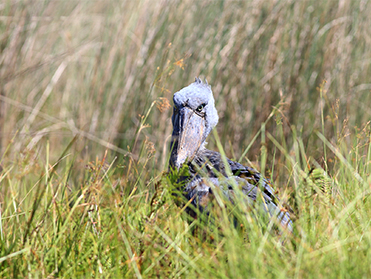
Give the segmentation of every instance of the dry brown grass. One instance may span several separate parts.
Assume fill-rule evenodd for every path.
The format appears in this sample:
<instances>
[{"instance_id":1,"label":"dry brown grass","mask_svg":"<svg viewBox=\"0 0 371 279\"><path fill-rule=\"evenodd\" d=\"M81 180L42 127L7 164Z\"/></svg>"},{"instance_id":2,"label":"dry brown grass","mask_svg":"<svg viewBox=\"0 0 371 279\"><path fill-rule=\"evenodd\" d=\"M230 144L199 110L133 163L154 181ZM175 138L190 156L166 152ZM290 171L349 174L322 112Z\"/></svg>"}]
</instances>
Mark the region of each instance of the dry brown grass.
<instances>
[{"instance_id":1,"label":"dry brown grass","mask_svg":"<svg viewBox=\"0 0 371 279\"><path fill-rule=\"evenodd\" d=\"M220 117L218 130L228 155L238 157L270 114L274 105L281 109L275 114L276 122L282 123L282 136L277 132L274 120L267 123L267 129L287 144L289 149L293 144L290 127L295 126L307 149L320 158L322 150L312 132L322 127L320 111L325 106L324 124L326 137L331 139L339 133L344 121L352 128L370 120L370 80L371 38L369 13L371 9L369 1L331 1L326 4L315 1L155 1L67 1L42 2L38 1L6 1L2 4L0 21L1 37L0 75L1 83L1 150L4 151L9 141L18 131L12 151L38 148L45 138L49 139L52 150L61 150L74 135L81 134L80 148L84 148L83 156L94 157L107 147L124 155L132 147L141 122L141 117L148 109L151 103L161 97L171 100L173 92L190 83L196 75L204 76L212 84ZM160 168L164 168L164 147L171 130L170 117L171 111L153 109L146 122L150 127L141 130L140 143L147 137L156 147ZM253 159L259 152L259 141L247 153ZM326 79L322 99L317 88ZM137 144L133 154L138 153L141 144Z\"/></svg>"}]
</instances>

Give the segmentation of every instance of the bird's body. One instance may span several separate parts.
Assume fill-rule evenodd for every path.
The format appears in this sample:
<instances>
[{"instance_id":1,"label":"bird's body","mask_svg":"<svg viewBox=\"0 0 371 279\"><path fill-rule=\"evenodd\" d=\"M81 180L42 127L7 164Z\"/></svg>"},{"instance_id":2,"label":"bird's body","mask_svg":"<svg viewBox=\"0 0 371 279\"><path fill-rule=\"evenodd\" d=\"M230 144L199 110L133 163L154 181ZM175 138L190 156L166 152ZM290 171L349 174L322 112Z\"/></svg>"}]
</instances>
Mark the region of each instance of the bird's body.
<instances>
[{"instance_id":1,"label":"bird's body","mask_svg":"<svg viewBox=\"0 0 371 279\"><path fill-rule=\"evenodd\" d=\"M264 200L264 209L271 216L276 216L283 226L292 231L292 223L289 213L279 206L279 200L275 195L273 190L268 180L263 177L259 172L252 168L226 158L224 161L229 165L227 167L224 163L220 153L205 148L205 141L212 128L217 124L218 118L211 89L208 84L203 83L197 77L194 83L174 94L173 132L172 137L170 165L175 168L180 169L184 163L188 165L188 176L181 178L185 180L184 193L185 197L193 203L193 208L198 208L200 212L207 211L209 201L213 196L215 187L219 188L226 198L234 203L234 196L235 186L246 196L245 202L252 204L257 199L257 195L261 195ZM194 210L189 207L188 212L194 215Z\"/></svg>"}]
</instances>

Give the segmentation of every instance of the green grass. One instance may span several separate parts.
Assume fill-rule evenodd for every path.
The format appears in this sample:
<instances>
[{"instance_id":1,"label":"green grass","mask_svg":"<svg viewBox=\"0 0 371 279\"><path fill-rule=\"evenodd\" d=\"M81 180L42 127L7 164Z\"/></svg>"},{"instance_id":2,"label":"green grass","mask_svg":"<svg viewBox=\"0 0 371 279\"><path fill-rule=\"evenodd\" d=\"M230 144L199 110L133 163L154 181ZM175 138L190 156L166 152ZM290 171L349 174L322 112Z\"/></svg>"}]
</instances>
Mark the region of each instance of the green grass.
<instances>
[{"instance_id":1,"label":"green grass","mask_svg":"<svg viewBox=\"0 0 371 279\"><path fill-rule=\"evenodd\" d=\"M367 278L371 272L370 188L371 154L370 106L371 46L371 4L367 1L166 1L144 1L6 1L0 5L0 189L0 278L39 277L184 278ZM223 152L229 157L255 167L269 177L282 197L294 210L294 233L276 234L273 223L259 217L259 209L247 209L244 204L232 205L215 198L212 219L189 219L172 194L176 175L167 173L168 148L171 131L171 99L173 93L191 82L197 74L205 77L212 86L220 119L216 134L209 138L209 148Z\"/></svg>"}]
</instances>

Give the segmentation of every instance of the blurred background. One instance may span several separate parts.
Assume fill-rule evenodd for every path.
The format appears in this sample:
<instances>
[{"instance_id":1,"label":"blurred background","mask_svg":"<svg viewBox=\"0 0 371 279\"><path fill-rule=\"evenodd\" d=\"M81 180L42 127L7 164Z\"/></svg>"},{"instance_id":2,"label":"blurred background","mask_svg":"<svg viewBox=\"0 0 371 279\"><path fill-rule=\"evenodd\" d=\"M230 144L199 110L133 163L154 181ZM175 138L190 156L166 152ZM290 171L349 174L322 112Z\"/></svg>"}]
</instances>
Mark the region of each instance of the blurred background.
<instances>
[{"instance_id":1,"label":"blurred background","mask_svg":"<svg viewBox=\"0 0 371 279\"><path fill-rule=\"evenodd\" d=\"M97 158L102 158L107 149L107 157L123 165L128 157L136 161L144 155L153 157L153 170L166 170L166 153L171 133L172 94L194 81L195 75L206 79L211 84L220 118L217 130L228 157L239 159L244 152L251 161L258 159L262 146L266 147L270 164L284 164L274 144L268 140L262 145L260 136L254 138L266 121L264 131L271 134L289 153L295 146L295 139L301 138L302 148L320 164L323 160L323 143L314 132L322 132L331 143L349 135L367 129L371 116L371 1L277 1L273 0L235 1L152 1L148 0L128 1L4 1L0 3L0 152L4 165L10 162L36 166L48 160L55 161L77 134L73 147L77 167ZM209 140L209 148L215 148L213 136Z\"/></svg>"}]
</instances>

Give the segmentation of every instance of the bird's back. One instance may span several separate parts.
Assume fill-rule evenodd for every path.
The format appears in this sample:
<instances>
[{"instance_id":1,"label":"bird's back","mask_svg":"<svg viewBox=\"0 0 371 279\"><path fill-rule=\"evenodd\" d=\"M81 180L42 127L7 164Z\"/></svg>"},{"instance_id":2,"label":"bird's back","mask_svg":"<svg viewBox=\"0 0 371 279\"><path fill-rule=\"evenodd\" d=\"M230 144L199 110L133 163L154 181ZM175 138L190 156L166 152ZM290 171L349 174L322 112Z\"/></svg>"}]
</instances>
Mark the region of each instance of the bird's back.
<instances>
[{"instance_id":1,"label":"bird's back","mask_svg":"<svg viewBox=\"0 0 371 279\"><path fill-rule=\"evenodd\" d=\"M218 187L223 194L233 203L234 199L235 186L248 198L245 199L247 203L252 204L257 200L257 195L261 195L264 200L263 208L271 216L276 216L283 226L292 231L292 222L290 218L290 214L283 207L280 201L276 196L268 180L262 176L259 172L252 168L226 158L230 172L227 170L220 154L220 153L203 148L199 150L192 163L189 163L189 171L191 176L185 187L185 194L187 199L192 200L193 205L201 211L207 211L207 206L213 196L213 187Z\"/></svg>"}]
</instances>

